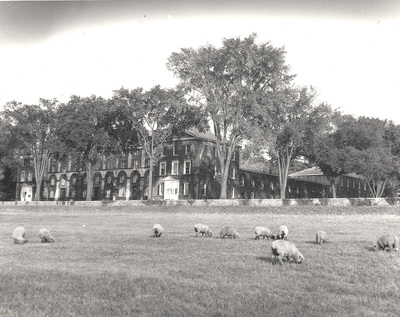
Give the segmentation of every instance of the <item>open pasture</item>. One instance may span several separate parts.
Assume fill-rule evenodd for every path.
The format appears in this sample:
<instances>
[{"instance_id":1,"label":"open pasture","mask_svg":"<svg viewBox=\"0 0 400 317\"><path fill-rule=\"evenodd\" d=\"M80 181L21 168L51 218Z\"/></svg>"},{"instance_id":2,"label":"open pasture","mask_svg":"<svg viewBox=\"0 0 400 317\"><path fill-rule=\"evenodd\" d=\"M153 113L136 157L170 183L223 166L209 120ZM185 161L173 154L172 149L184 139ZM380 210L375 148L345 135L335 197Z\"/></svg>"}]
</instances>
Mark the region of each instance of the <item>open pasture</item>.
<instances>
[{"instance_id":1,"label":"open pasture","mask_svg":"<svg viewBox=\"0 0 400 317\"><path fill-rule=\"evenodd\" d=\"M96 207L60 206L56 207L18 206L8 207L2 206L0 212L0 316L321 316L400 316L400 252L373 252L372 245L384 233L393 233L400 237L400 209L396 207L285 207L268 208L230 207ZM271 240L255 240L254 228L260 225L269 227L275 233L283 223L289 228L289 240L294 242L305 258L302 264L288 263L272 266ZM29 244L15 245L11 238L12 230L18 226L26 227ZM219 239L218 232L223 225L235 226L241 239ZM209 225L213 231L213 237L195 237L193 226L199 222ZM55 239L55 244L41 244L37 231L43 227L48 228ZM331 240L321 245L314 243L317 230L326 230ZM151 237L154 223L159 223L166 229L161 238Z\"/></svg>"}]
</instances>

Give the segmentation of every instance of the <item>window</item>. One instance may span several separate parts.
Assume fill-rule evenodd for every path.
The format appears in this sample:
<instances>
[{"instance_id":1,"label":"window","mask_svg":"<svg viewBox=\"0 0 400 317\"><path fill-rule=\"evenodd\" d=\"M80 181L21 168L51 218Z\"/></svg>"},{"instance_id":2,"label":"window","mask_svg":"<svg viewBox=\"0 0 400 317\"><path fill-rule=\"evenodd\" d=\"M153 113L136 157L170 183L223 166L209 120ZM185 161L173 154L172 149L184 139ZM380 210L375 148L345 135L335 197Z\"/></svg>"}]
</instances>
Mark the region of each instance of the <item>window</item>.
<instances>
[{"instance_id":1,"label":"window","mask_svg":"<svg viewBox=\"0 0 400 317\"><path fill-rule=\"evenodd\" d=\"M125 182L125 175L120 175L119 179L119 183L122 184Z\"/></svg>"},{"instance_id":2,"label":"window","mask_svg":"<svg viewBox=\"0 0 400 317\"><path fill-rule=\"evenodd\" d=\"M162 176L166 175L166 162L160 162L160 168L159 172L160 176Z\"/></svg>"},{"instance_id":3,"label":"window","mask_svg":"<svg viewBox=\"0 0 400 317\"><path fill-rule=\"evenodd\" d=\"M173 144L173 156L177 156L178 154L178 146L175 144Z\"/></svg>"},{"instance_id":4,"label":"window","mask_svg":"<svg viewBox=\"0 0 400 317\"><path fill-rule=\"evenodd\" d=\"M96 176L94 183L95 186L98 187L100 186L100 176Z\"/></svg>"},{"instance_id":5,"label":"window","mask_svg":"<svg viewBox=\"0 0 400 317\"><path fill-rule=\"evenodd\" d=\"M71 180L72 185L76 185L76 182L77 178L75 177L74 176Z\"/></svg>"},{"instance_id":6,"label":"window","mask_svg":"<svg viewBox=\"0 0 400 317\"><path fill-rule=\"evenodd\" d=\"M207 184L203 184L202 191L202 196L206 196L207 192Z\"/></svg>"},{"instance_id":7,"label":"window","mask_svg":"<svg viewBox=\"0 0 400 317\"><path fill-rule=\"evenodd\" d=\"M270 190L274 190L274 184L272 181L270 184Z\"/></svg>"},{"instance_id":8,"label":"window","mask_svg":"<svg viewBox=\"0 0 400 317\"><path fill-rule=\"evenodd\" d=\"M134 157L135 156L139 156L139 150L137 149L136 148L133 152Z\"/></svg>"},{"instance_id":9,"label":"window","mask_svg":"<svg viewBox=\"0 0 400 317\"><path fill-rule=\"evenodd\" d=\"M190 174L191 172L191 161L185 161L184 164L184 174Z\"/></svg>"},{"instance_id":10,"label":"window","mask_svg":"<svg viewBox=\"0 0 400 317\"><path fill-rule=\"evenodd\" d=\"M126 167L126 160L125 159L121 159L120 162L121 169L127 168Z\"/></svg>"},{"instance_id":11,"label":"window","mask_svg":"<svg viewBox=\"0 0 400 317\"><path fill-rule=\"evenodd\" d=\"M186 182L188 183L184 183L184 191L183 195L189 195L189 191L190 183Z\"/></svg>"},{"instance_id":12,"label":"window","mask_svg":"<svg viewBox=\"0 0 400 317\"><path fill-rule=\"evenodd\" d=\"M232 161L235 161L236 159L236 152L233 152L232 157Z\"/></svg>"},{"instance_id":13,"label":"window","mask_svg":"<svg viewBox=\"0 0 400 317\"><path fill-rule=\"evenodd\" d=\"M21 181L24 182L25 180L25 171L21 171Z\"/></svg>"},{"instance_id":14,"label":"window","mask_svg":"<svg viewBox=\"0 0 400 317\"><path fill-rule=\"evenodd\" d=\"M111 184L112 180L112 179L111 175L108 175L107 178L107 184Z\"/></svg>"},{"instance_id":15,"label":"window","mask_svg":"<svg viewBox=\"0 0 400 317\"><path fill-rule=\"evenodd\" d=\"M255 185L255 181L253 180L251 180L251 187L254 187Z\"/></svg>"},{"instance_id":16,"label":"window","mask_svg":"<svg viewBox=\"0 0 400 317\"><path fill-rule=\"evenodd\" d=\"M30 170L28 173L28 181L32 181L33 175L33 174Z\"/></svg>"},{"instance_id":17,"label":"window","mask_svg":"<svg viewBox=\"0 0 400 317\"><path fill-rule=\"evenodd\" d=\"M125 189L124 188L120 188L119 191L118 195L120 196L118 197L125 197Z\"/></svg>"},{"instance_id":18,"label":"window","mask_svg":"<svg viewBox=\"0 0 400 317\"><path fill-rule=\"evenodd\" d=\"M261 181L260 186L263 190L264 188L264 181Z\"/></svg>"},{"instance_id":19,"label":"window","mask_svg":"<svg viewBox=\"0 0 400 317\"><path fill-rule=\"evenodd\" d=\"M232 168L232 179L235 179L236 177L236 169L234 168Z\"/></svg>"},{"instance_id":20,"label":"window","mask_svg":"<svg viewBox=\"0 0 400 317\"><path fill-rule=\"evenodd\" d=\"M133 159L133 167L134 169L138 169L139 167L139 160L135 159L134 161Z\"/></svg>"},{"instance_id":21,"label":"window","mask_svg":"<svg viewBox=\"0 0 400 317\"><path fill-rule=\"evenodd\" d=\"M56 170L56 164L52 164L51 167L50 171L52 172L56 172L57 168Z\"/></svg>"},{"instance_id":22,"label":"window","mask_svg":"<svg viewBox=\"0 0 400 317\"><path fill-rule=\"evenodd\" d=\"M216 147L213 147L212 152L212 157L216 157L217 151Z\"/></svg>"},{"instance_id":23,"label":"window","mask_svg":"<svg viewBox=\"0 0 400 317\"><path fill-rule=\"evenodd\" d=\"M147 157L145 160L145 167L149 167L150 165L150 161Z\"/></svg>"},{"instance_id":24,"label":"window","mask_svg":"<svg viewBox=\"0 0 400 317\"><path fill-rule=\"evenodd\" d=\"M245 183L244 178L242 175L240 178L240 186L244 186Z\"/></svg>"},{"instance_id":25,"label":"window","mask_svg":"<svg viewBox=\"0 0 400 317\"><path fill-rule=\"evenodd\" d=\"M178 175L179 166L179 162L177 161L172 161L172 164L171 175Z\"/></svg>"},{"instance_id":26,"label":"window","mask_svg":"<svg viewBox=\"0 0 400 317\"><path fill-rule=\"evenodd\" d=\"M166 148L167 147L163 147L162 157L163 155L165 158L166 155L166 151L167 153Z\"/></svg>"},{"instance_id":27,"label":"window","mask_svg":"<svg viewBox=\"0 0 400 317\"><path fill-rule=\"evenodd\" d=\"M235 198L234 195L234 189L232 186L230 189L230 198Z\"/></svg>"},{"instance_id":28,"label":"window","mask_svg":"<svg viewBox=\"0 0 400 317\"><path fill-rule=\"evenodd\" d=\"M215 176L216 175L220 175L220 171L217 169L217 165L215 165L214 168L214 178Z\"/></svg>"},{"instance_id":29,"label":"window","mask_svg":"<svg viewBox=\"0 0 400 317\"><path fill-rule=\"evenodd\" d=\"M255 196L254 192L251 192L250 195L250 199L254 199L255 197Z\"/></svg>"},{"instance_id":30,"label":"window","mask_svg":"<svg viewBox=\"0 0 400 317\"><path fill-rule=\"evenodd\" d=\"M162 183L158 186L159 192L159 196L162 196L164 192L164 183Z\"/></svg>"},{"instance_id":31,"label":"window","mask_svg":"<svg viewBox=\"0 0 400 317\"><path fill-rule=\"evenodd\" d=\"M53 186L55 185L55 178L53 178L55 177L51 178L50 185Z\"/></svg>"},{"instance_id":32,"label":"window","mask_svg":"<svg viewBox=\"0 0 400 317\"><path fill-rule=\"evenodd\" d=\"M106 198L110 198L111 194L111 190L109 189L107 189L106 192Z\"/></svg>"},{"instance_id":33,"label":"window","mask_svg":"<svg viewBox=\"0 0 400 317\"><path fill-rule=\"evenodd\" d=\"M185 146L185 153L186 155L190 155L191 153L191 145L189 144Z\"/></svg>"},{"instance_id":34,"label":"window","mask_svg":"<svg viewBox=\"0 0 400 317\"><path fill-rule=\"evenodd\" d=\"M70 196L72 197L70 198L75 198L76 194L76 193L75 189L72 189L71 192Z\"/></svg>"}]
</instances>

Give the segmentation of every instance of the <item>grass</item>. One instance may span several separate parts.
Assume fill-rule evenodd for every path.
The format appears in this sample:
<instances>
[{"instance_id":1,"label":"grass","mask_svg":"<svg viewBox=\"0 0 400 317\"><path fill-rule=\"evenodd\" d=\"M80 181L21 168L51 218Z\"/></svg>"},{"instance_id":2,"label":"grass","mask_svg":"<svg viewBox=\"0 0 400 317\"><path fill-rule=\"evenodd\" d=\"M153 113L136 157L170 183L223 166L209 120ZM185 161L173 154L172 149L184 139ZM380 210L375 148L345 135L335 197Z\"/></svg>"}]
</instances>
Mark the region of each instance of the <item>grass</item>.
<instances>
[{"instance_id":1,"label":"grass","mask_svg":"<svg viewBox=\"0 0 400 317\"><path fill-rule=\"evenodd\" d=\"M0 316L266 316L400 316L400 253L374 252L370 247L384 233L393 233L400 236L400 210L396 207L284 207L268 208L234 207L98 207L79 207L69 206L47 207L13 206L0 208ZM255 241L253 229L259 225L268 226L274 233L282 223L289 227L289 240L293 241L306 259L302 264L286 263L273 266L270 248L271 240ZM11 238L12 229L21 225L26 228L29 244L15 245ZM240 239L218 239L218 230L225 225L233 225L241 235ZM195 237L193 227L198 222L208 224L214 232L214 237ZM41 244L37 233L42 226L48 228L56 240L55 244ZM330 242L319 246L315 242L315 232L325 230L331 237ZM166 230L160 239L151 237L151 229L154 223L161 223Z\"/></svg>"}]
</instances>

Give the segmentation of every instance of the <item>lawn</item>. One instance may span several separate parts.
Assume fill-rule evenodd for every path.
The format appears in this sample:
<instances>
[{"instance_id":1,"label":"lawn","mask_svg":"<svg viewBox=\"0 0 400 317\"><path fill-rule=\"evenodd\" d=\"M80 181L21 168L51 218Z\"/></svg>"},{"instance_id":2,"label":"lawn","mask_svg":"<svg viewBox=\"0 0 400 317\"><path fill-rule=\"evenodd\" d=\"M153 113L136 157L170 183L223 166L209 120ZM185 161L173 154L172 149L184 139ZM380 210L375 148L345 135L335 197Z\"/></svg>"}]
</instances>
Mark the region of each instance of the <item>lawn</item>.
<instances>
[{"instance_id":1,"label":"lawn","mask_svg":"<svg viewBox=\"0 0 400 317\"><path fill-rule=\"evenodd\" d=\"M264 208L238 207L97 207L60 206L54 207L18 206L0 207L0 316L400 316L400 252L372 252L372 245L382 234L393 233L400 237L400 209L396 207L286 207ZM255 240L254 228L260 225L267 226L274 232L283 224L289 228L289 240L294 242L305 258L302 264L288 263L273 265L269 240ZM26 227L29 244L15 245L11 238L12 230L18 226ZM218 232L223 225L234 226L241 235L241 239L219 239ZM193 227L198 222L208 224L214 232L213 237L195 237ZM55 244L41 244L37 232L43 227L48 228L56 240ZM328 243L320 245L315 244L315 232L325 230L331 238ZM161 238L151 237L151 229L154 223L159 223L166 229Z\"/></svg>"}]
</instances>

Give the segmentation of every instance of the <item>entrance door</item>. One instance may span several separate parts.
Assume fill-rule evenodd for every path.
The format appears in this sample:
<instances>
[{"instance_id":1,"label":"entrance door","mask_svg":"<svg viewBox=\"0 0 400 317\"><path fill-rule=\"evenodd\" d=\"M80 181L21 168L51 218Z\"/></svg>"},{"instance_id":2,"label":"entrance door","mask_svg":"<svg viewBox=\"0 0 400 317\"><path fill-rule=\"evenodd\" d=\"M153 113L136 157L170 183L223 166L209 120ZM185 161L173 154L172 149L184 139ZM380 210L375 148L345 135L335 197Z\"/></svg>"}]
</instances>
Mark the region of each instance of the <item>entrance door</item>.
<instances>
[{"instance_id":1,"label":"entrance door","mask_svg":"<svg viewBox=\"0 0 400 317\"><path fill-rule=\"evenodd\" d=\"M33 186L24 184L21 188L21 198L20 196L21 201L32 201L32 187Z\"/></svg>"},{"instance_id":2,"label":"entrance door","mask_svg":"<svg viewBox=\"0 0 400 317\"><path fill-rule=\"evenodd\" d=\"M165 180L164 183L164 199L173 200L178 200L179 198L179 181L173 180Z\"/></svg>"}]
</instances>

